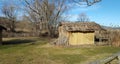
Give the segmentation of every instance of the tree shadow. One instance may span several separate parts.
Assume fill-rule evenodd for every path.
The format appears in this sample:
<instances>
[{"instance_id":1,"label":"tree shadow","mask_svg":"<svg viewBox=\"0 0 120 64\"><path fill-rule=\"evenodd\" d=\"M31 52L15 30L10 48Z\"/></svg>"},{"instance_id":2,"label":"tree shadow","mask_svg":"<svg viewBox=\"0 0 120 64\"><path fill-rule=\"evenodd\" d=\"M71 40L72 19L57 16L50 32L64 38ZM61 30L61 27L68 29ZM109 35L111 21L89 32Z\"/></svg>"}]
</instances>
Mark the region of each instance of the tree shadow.
<instances>
[{"instance_id":1,"label":"tree shadow","mask_svg":"<svg viewBox=\"0 0 120 64\"><path fill-rule=\"evenodd\" d=\"M26 40L19 39L15 39L13 40L4 41L3 40L2 45L6 45L17 44L30 43L36 42L36 40L32 40L26 39L28 40L24 39Z\"/></svg>"}]
</instances>

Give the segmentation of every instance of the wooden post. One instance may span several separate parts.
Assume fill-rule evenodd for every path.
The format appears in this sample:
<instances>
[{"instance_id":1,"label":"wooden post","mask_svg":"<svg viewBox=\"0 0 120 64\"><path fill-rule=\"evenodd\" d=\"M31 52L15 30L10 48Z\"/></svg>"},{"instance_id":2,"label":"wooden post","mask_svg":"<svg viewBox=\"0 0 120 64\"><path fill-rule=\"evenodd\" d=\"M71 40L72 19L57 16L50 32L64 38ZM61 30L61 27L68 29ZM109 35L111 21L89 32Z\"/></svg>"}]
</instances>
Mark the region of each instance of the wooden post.
<instances>
[{"instance_id":1,"label":"wooden post","mask_svg":"<svg viewBox=\"0 0 120 64\"><path fill-rule=\"evenodd\" d=\"M2 30L0 30L0 45L2 45Z\"/></svg>"}]
</instances>

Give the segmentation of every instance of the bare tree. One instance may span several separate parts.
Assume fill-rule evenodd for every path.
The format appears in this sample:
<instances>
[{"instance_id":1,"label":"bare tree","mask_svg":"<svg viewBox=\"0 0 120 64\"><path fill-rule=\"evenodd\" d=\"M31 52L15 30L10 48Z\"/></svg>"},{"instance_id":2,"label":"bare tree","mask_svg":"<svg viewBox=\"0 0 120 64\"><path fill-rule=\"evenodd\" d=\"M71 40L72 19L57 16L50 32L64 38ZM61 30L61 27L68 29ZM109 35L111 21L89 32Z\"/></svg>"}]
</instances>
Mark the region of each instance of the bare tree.
<instances>
[{"instance_id":1,"label":"bare tree","mask_svg":"<svg viewBox=\"0 0 120 64\"><path fill-rule=\"evenodd\" d=\"M49 36L54 36L57 26L58 21L59 21L62 14L66 11L67 5L69 2L71 5L70 0L25 0L24 1L26 8L26 9L28 13L29 19L33 22L36 27L37 32L41 32L45 30L47 33L48 31ZM83 2L87 3L88 6L93 5L93 4L98 2L101 0L97 1L99 0L71 0L72 2L76 3Z\"/></svg>"},{"instance_id":2,"label":"bare tree","mask_svg":"<svg viewBox=\"0 0 120 64\"><path fill-rule=\"evenodd\" d=\"M39 37L39 33L42 29L43 24L40 23L41 21L39 17L39 15L34 12L33 13L30 9L30 11L26 11L28 12L28 16L25 17L31 22L31 23L33 27L33 31L34 35L38 35Z\"/></svg>"},{"instance_id":3,"label":"bare tree","mask_svg":"<svg viewBox=\"0 0 120 64\"><path fill-rule=\"evenodd\" d=\"M4 4L2 7L2 10L1 10L4 16L9 19L10 22L9 27L12 32L16 31L15 30L15 24L17 13L17 9L15 5Z\"/></svg>"},{"instance_id":4,"label":"bare tree","mask_svg":"<svg viewBox=\"0 0 120 64\"><path fill-rule=\"evenodd\" d=\"M34 0L28 1L30 0L25 0L25 2L27 9L29 13L29 16L32 16L31 20L32 20L37 23L38 26L39 24L40 31L46 30L48 32L49 36L54 36L57 26L56 26L58 22L58 20L63 13L64 11L65 13L66 7L65 0ZM34 21L33 19L34 17Z\"/></svg>"},{"instance_id":5,"label":"bare tree","mask_svg":"<svg viewBox=\"0 0 120 64\"><path fill-rule=\"evenodd\" d=\"M78 18L77 18L79 22L85 22L90 21L89 17L84 13L80 13L82 14L79 14Z\"/></svg>"}]
</instances>

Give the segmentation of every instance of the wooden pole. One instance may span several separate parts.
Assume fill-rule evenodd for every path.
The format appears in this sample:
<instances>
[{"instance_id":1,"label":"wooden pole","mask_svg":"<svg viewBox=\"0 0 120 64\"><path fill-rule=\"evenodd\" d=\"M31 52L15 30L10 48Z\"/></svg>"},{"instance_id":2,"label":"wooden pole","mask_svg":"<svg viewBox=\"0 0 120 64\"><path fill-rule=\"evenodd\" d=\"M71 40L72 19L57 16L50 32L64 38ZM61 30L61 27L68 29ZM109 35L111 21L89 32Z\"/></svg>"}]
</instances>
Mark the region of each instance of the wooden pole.
<instances>
[{"instance_id":1,"label":"wooden pole","mask_svg":"<svg viewBox=\"0 0 120 64\"><path fill-rule=\"evenodd\" d=\"M2 30L0 30L0 45L2 45Z\"/></svg>"}]
</instances>

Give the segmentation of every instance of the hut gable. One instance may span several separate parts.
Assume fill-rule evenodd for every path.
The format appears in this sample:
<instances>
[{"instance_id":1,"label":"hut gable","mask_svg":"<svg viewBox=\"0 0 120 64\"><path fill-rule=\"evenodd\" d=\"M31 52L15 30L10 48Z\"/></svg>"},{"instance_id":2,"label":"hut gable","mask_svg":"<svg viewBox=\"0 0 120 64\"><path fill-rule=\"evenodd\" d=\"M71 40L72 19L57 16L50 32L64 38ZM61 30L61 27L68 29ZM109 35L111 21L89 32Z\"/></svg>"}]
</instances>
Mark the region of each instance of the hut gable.
<instances>
[{"instance_id":1,"label":"hut gable","mask_svg":"<svg viewBox=\"0 0 120 64\"><path fill-rule=\"evenodd\" d=\"M1 25L0 26L0 31L4 30L8 30L6 28Z\"/></svg>"},{"instance_id":2,"label":"hut gable","mask_svg":"<svg viewBox=\"0 0 120 64\"><path fill-rule=\"evenodd\" d=\"M58 41L54 44L61 45L79 45L84 44L82 45L87 44L94 44L95 32L96 31L100 31L105 29L101 28L102 27L98 24L94 22L61 22L59 25L59 36Z\"/></svg>"},{"instance_id":3,"label":"hut gable","mask_svg":"<svg viewBox=\"0 0 120 64\"><path fill-rule=\"evenodd\" d=\"M0 46L2 43L2 30L8 30L6 28L1 25L0 26Z\"/></svg>"}]
</instances>

